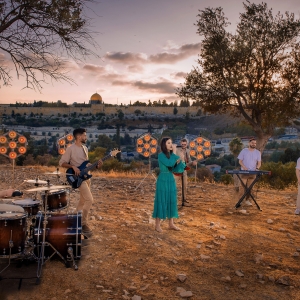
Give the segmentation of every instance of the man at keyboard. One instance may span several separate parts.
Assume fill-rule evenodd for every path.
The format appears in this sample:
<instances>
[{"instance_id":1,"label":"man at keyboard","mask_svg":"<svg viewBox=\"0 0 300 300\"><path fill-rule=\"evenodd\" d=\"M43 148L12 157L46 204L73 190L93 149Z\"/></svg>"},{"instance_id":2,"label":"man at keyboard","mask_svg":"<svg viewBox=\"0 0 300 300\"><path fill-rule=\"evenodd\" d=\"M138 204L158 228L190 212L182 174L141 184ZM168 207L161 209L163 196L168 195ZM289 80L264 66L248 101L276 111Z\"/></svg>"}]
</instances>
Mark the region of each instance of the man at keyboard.
<instances>
[{"instance_id":1,"label":"man at keyboard","mask_svg":"<svg viewBox=\"0 0 300 300\"><path fill-rule=\"evenodd\" d=\"M242 170L247 170L252 171L259 170L259 169L261 165L261 152L256 149L256 138L252 137L249 141L249 145L248 148L244 148L240 153L238 156L239 162L240 165ZM248 187L249 187L254 180L255 180L256 176L255 174L241 174L240 176L241 180L247 188ZM239 193L239 198L244 194L245 190L244 190L241 185ZM246 198L245 204L248 205L252 205L250 201Z\"/></svg>"}]
</instances>

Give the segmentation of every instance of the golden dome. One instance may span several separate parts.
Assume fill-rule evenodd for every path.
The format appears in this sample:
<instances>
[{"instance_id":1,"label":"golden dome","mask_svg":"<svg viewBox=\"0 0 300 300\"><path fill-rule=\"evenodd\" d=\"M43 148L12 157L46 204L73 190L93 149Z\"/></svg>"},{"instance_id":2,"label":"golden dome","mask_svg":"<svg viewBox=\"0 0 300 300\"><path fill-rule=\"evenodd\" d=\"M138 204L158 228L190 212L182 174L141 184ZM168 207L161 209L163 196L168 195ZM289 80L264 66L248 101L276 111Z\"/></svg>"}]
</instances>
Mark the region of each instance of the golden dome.
<instances>
[{"instance_id":1,"label":"golden dome","mask_svg":"<svg viewBox=\"0 0 300 300\"><path fill-rule=\"evenodd\" d=\"M89 104L102 104L102 97L97 93L96 93L92 95L89 102L91 103Z\"/></svg>"}]
</instances>

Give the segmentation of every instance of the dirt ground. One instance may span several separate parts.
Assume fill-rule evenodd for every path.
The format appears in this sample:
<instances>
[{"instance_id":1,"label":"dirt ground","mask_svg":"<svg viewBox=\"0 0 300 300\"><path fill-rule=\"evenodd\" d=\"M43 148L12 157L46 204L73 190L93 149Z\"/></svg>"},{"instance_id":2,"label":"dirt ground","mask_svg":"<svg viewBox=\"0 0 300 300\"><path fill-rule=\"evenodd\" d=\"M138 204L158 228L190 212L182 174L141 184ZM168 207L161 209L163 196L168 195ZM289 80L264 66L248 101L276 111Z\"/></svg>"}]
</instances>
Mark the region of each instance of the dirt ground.
<instances>
[{"instance_id":1,"label":"dirt ground","mask_svg":"<svg viewBox=\"0 0 300 300\"><path fill-rule=\"evenodd\" d=\"M72 268L66 268L61 259L51 259L43 265L40 284L36 284L36 271L39 264L35 261L18 265L13 259L10 266L0 274L0 299L50 299L134 299L197 299L201 300L226 299L234 300L251 299L273 300L300 299L300 274L299 265L300 243L299 239L300 225L300 216L294 215L296 196L296 190L279 191L263 189L253 190L262 211L258 210L255 205L236 210L234 206L238 199L234 187L207 183L189 183L189 195L190 207L181 207L181 194L178 195L179 217L176 223L182 231L169 230L167 221L162 223L163 233L154 232L154 224L151 217L155 187L155 180L151 174L143 181L144 175L129 176L107 175L95 172L91 182L94 199L90 223L95 235L87 240L82 240L81 253L77 271ZM59 179L54 176L44 174L48 169L18 167L15 173L15 186L24 192L23 198L32 198L35 194L24 191L34 187L33 183L23 183L24 179L35 179L37 175L42 180L50 179L50 184L60 184L65 180L63 176ZM0 189L14 185L11 167L1 168L0 177ZM72 213L79 196L78 192L71 192L68 213ZM6 258L0 258L2 270L8 262ZM67 209L60 212L66 213Z\"/></svg>"}]
</instances>

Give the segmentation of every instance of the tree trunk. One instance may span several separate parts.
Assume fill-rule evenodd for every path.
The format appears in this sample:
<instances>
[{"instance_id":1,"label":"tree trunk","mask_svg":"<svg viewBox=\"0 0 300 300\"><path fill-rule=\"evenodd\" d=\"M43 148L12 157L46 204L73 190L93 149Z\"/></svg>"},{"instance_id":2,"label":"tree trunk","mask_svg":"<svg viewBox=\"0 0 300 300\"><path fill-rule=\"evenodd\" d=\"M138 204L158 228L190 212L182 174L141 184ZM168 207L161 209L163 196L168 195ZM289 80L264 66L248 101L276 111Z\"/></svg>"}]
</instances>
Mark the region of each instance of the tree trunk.
<instances>
[{"instance_id":1,"label":"tree trunk","mask_svg":"<svg viewBox=\"0 0 300 300\"><path fill-rule=\"evenodd\" d=\"M257 134L257 147L256 147L262 154L268 141L271 136L271 134L266 134L262 132L256 132Z\"/></svg>"}]
</instances>

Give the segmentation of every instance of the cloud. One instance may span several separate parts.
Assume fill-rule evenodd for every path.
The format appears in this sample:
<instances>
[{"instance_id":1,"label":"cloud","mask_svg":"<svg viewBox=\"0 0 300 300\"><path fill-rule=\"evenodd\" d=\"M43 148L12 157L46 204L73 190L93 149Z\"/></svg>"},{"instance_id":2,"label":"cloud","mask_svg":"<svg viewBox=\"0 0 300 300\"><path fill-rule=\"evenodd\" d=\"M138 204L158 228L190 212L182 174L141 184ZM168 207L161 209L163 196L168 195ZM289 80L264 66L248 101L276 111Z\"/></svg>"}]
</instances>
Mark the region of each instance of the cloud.
<instances>
[{"instance_id":1,"label":"cloud","mask_svg":"<svg viewBox=\"0 0 300 300\"><path fill-rule=\"evenodd\" d=\"M135 81L137 82L133 82L132 85L137 88L143 90L148 90L149 92L162 93L174 93L175 91L176 85L175 87L174 83L167 81L163 81L156 83L152 83L141 81Z\"/></svg>"},{"instance_id":2,"label":"cloud","mask_svg":"<svg viewBox=\"0 0 300 300\"><path fill-rule=\"evenodd\" d=\"M111 61L118 62L125 64L131 64L142 63L146 62L146 58L144 54L140 53L122 52L109 52L103 57Z\"/></svg>"},{"instance_id":3,"label":"cloud","mask_svg":"<svg viewBox=\"0 0 300 300\"><path fill-rule=\"evenodd\" d=\"M141 65L135 64L137 65L129 65L127 68L129 72L136 73L141 73L145 70L144 69Z\"/></svg>"},{"instance_id":4,"label":"cloud","mask_svg":"<svg viewBox=\"0 0 300 300\"><path fill-rule=\"evenodd\" d=\"M180 61L199 53L201 49L201 43L197 43L195 44L185 44L178 48L173 48L168 52L164 52L153 55L147 57L144 53L121 52L108 52L105 56L106 59L114 62L118 62L124 64L128 64L133 65L150 63L161 64L172 64Z\"/></svg>"},{"instance_id":5,"label":"cloud","mask_svg":"<svg viewBox=\"0 0 300 300\"><path fill-rule=\"evenodd\" d=\"M125 86L149 92L150 93L156 93L171 94L175 93L175 90L177 86L172 82L162 79L162 81L153 83L154 82L138 81L130 81L125 79L127 78L124 78L120 80L115 80L111 82L111 85L116 86L120 86L124 87Z\"/></svg>"},{"instance_id":6,"label":"cloud","mask_svg":"<svg viewBox=\"0 0 300 300\"><path fill-rule=\"evenodd\" d=\"M89 64L85 64L87 65L84 65L82 69L89 72L90 73L97 73L97 74L101 73L101 74L105 72L105 67L104 67L97 65Z\"/></svg>"},{"instance_id":7,"label":"cloud","mask_svg":"<svg viewBox=\"0 0 300 300\"><path fill-rule=\"evenodd\" d=\"M113 81L110 83L115 86L127 86L131 85L131 83L127 81L117 80Z\"/></svg>"},{"instance_id":8,"label":"cloud","mask_svg":"<svg viewBox=\"0 0 300 300\"><path fill-rule=\"evenodd\" d=\"M198 44L186 44L177 49L177 53L173 53L165 52L154 55L149 56L149 61L153 63L162 64L168 64L175 63L185 59L191 56L195 55L199 53L201 49L201 43L196 43Z\"/></svg>"},{"instance_id":9,"label":"cloud","mask_svg":"<svg viewBox=\"0 0 300 300\"><path fill-rule=\"evenodd\" d=\"M187 75L187 73L185 72L175 72L177 73L173 73L171 74L172 78L177 79L182 79L186 77Z\"/></svg>"}]
</instances>

